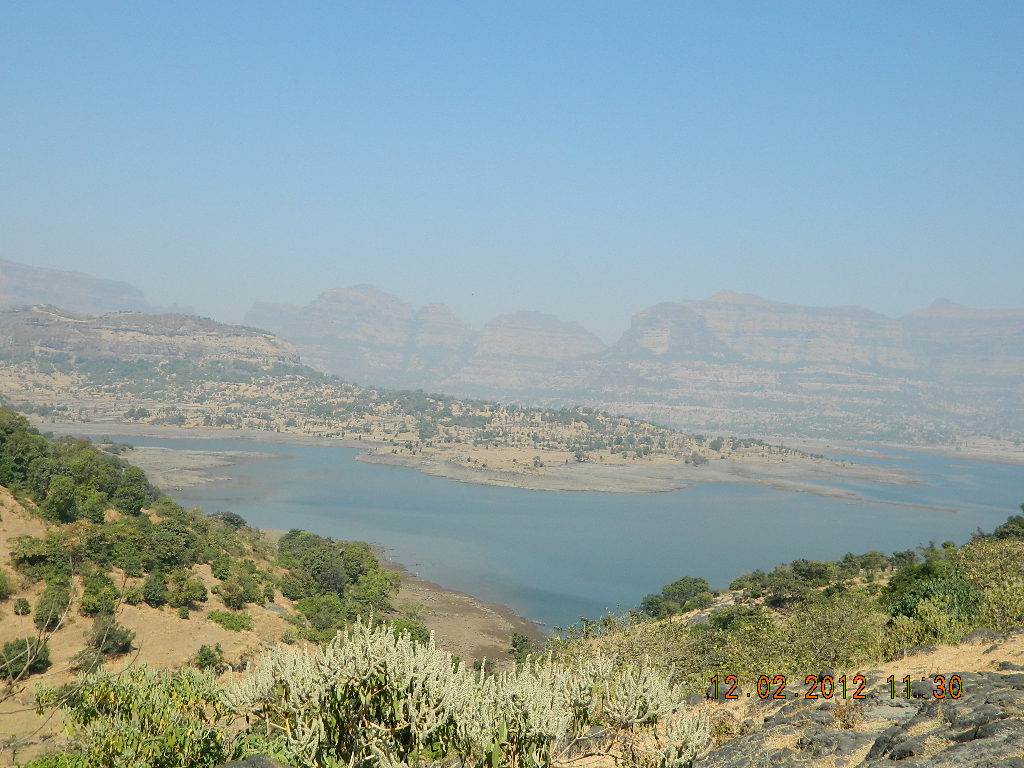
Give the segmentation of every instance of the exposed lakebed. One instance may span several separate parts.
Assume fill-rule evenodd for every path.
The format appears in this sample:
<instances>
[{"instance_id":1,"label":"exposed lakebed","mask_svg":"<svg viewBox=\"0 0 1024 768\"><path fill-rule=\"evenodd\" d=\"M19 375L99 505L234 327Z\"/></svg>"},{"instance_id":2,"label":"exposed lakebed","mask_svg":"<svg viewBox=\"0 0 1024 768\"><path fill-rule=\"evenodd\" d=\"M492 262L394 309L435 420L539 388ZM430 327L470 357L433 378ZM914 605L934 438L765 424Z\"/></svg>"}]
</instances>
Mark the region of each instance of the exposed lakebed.
<instances>
[{"instance_id":1,"label":"exposed lakebed","mask_svg":"<svg viewBox=\"0 0 1024 768\"><path fill-rule=\"evenodd\" d=\"M683 575L703 576L720 589L741 572L773 566L797 557L828 558L874 549L890 552L948 539L963 542L978 527L989 530L1012 514L1024 497L1024 471L1021 467L939 457L907 450L882 460L919 474L920 486L858 482L847 485L866 498L860 501L773 489L757 484L709 482L672 492L621 494L540 491L460 483L402 468L354 461L359 449L323 444L310 445L218 438L162 438L131 436L131 444L183 451L214 451L220 456L211 473L221 479L170 491L180 503L241 514L254 526L279 529L302 528L334 537L369 541L422 577L487 601L506 604L522 615L551 627L637 604L644 595Z\"/></svg>"}]
</instances>

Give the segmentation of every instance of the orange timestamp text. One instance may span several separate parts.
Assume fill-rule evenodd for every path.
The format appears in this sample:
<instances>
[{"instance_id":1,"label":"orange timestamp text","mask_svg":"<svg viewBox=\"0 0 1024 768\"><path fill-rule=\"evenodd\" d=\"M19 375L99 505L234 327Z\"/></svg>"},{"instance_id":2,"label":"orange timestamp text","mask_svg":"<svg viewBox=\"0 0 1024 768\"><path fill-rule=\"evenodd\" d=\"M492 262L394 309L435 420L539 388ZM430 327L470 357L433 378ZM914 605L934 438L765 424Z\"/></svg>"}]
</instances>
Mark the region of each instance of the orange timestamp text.
<instances>
[{"instance_id":1,"label":"orange timestamp text","mask_svg":"<svg viewBox=\"0 0 1024 768\"><path fill-rule=\"evenodd\" d=\"M867 681L863 674L857 674L848 680L846 674L835 678L831 675L806 675L803 682L803 690L788 690L791 685L795 688L799 685L792 681L786 675L778 674L773 676L761 675L757 678L754 688L757 698L764 700L802 698L812 700L836 698L840 699L863 700L867 698L865 692ZM715 675L710 680L709 696L717 700L738 700L742 698L752 698L754 694L748 691L743 695L737 675L728 674L723 677ZM958 700L963 694L963 684L959 675L944 676L938 674L922 678L921 682L932 681L930 696L937 699L949 698ZM913 698L912 677L906 674L901 680L892 675L887 678L888 690L891 699L902 698ZM927 695L917 691L918 696Z\"/></svg>"}]
</instances>

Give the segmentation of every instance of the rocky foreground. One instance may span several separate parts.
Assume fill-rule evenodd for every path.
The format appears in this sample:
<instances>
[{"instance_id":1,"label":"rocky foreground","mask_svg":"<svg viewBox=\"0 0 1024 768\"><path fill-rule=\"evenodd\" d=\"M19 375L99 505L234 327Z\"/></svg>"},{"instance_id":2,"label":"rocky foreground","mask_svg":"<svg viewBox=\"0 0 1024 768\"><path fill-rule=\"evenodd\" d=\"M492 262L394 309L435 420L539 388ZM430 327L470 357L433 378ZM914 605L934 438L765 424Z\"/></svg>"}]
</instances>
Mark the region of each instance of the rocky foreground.
<instances>
[{"instance_id":1,"label":"rocky foreground","mask_svg":"<svg viewBox=\"0 0 1024 768\"><path fill-rule=\"evenodd\" d=\"M799 686L799 698L782 701L760 700L754 692L749 700L742 690L740 702L716 702L709 705L742 733L712 751L695 764L695 768L762 768L766 766L828 766L832 768L862 768L899 764L906 767L955 768L966 766L1024 768L1024 662L1020 657L1024 627L999 636L982 629L972 634L976 660L1003 658L990 663L995 669L945 673L958 675L963 683L960 697L935 698L935 682L912 673L911 698L907 698L901 675L929 667L928 654L903 661L905 673L898 672L901 661L868 673L864 699L806 700L803 695L808 686ZM898 679L895 699L886 678L891 673Z\"/></svg>"}]
</instances>

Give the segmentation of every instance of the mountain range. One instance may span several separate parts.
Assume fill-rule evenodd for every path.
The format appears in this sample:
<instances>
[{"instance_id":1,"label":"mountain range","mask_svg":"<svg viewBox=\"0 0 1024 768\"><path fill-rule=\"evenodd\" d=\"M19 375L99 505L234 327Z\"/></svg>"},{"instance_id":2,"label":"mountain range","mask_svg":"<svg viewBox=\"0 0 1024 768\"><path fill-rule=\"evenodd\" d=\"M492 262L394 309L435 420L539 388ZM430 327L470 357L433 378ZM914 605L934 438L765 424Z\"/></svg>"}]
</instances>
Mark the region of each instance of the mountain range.
<instances>
[{"instance_id":1,"label":"mountain range","mask_svg":"<svg viewBox=\"0 0 1024 768\"><path fill-rule=\"evenodd\" d=\"M420 310L370 285L361 285L327 291L307 306L256 303L244 320L292 342L307 363L347 379L381 385L430 389L461 395L525 401L551 406L584 404L687 428L745 433L941 441L959 431L1024 431L1024 310L974 310L940 299L925 309L894 319L857 307L813 307L785 304L745 294L722 292L704 300L657 304L635 314L630 327L610 346L580 325L546 314L526 312L497 316L476 332L444 305L431 303Z\"/></svg>"},{"instance_id":2,"label":"mountain range","mask_svg":"<svg viewBox=\"0 0 1024 768\"><path fill-rule=\"evenodd\" d=\"M722 292L707 299L660 303L636 313L618 340L609 345L579 324L548 314L524 311L497 316L476 330L443 304L431 303L418 308L369 284L328 290L305 306L258 302L243 321L288 341L306 364L360 384L432 391L552 407L584 405L692 430L738 434L950 442L959 434L995 434L1016 439L1024 438L1024 310L971 309L943 300L897 319L857 307L818 307L787 304L745 294ZM156 312L139 290L128 284L0 261L0 305L49 304L85 312Z\"/></svg>"}]
</instances>

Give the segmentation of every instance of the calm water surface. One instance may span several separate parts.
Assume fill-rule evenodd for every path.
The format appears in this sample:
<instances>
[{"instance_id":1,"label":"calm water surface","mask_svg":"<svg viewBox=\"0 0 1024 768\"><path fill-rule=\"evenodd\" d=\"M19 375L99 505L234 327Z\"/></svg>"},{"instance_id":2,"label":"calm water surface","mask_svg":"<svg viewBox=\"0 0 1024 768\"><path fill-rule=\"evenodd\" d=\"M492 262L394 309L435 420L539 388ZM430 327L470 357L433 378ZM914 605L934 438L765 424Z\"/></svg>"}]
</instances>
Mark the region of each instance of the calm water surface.
<instances>
[{"instance_id":1,"label":"calm water surface","mask_svg":"<svg viewBox=\"0 0 1024 768\"><path fill-rule=\"evenodd\" d=\"M978 526L990 531L1024 502L1024 468L900 451L894 459L855 459L888 464L919 472L924 486L905 486L845 482L837 485L860 492L873 501L860 503L731 483L707 483L670 493L622 494L535 491L458 483L403 468L355 462L355 448L261 443L238 439L180 439L130 438L131 443L182 449L272 451L281 457L214 471L232 478L231 483L193 487L173 494L179 503L241 514L254 526L279 529L300 528L335 537L375 542L418 575L489 601L505 603L524 616L551 626L570 624L580 617L634 606L648 593L683 575L704 576L718 589L743 572L777 565L797 557L828 559L874 549L887 553L950 539L963 543ZM954 513L883 503L887 501L953 507Z\"/></svg>"}]
</instances>

